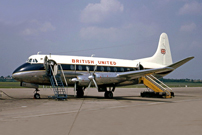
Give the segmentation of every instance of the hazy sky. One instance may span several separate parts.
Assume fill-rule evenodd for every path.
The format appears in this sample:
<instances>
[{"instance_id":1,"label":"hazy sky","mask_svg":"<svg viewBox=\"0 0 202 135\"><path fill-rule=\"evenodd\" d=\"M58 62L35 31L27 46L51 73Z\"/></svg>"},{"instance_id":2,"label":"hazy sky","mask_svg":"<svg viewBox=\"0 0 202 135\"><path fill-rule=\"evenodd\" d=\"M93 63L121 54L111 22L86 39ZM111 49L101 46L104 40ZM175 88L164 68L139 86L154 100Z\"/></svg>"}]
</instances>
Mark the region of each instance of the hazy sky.
<instances>
[{"instance_id":1,"label":"hazy sky","mask_svg":"<svg viewBox=\"0 0 202 135\"><path fill-rule=\"evenodd\" d=\"M202 0L56 0L34 0L30 1L26 0L0 0L0 76L12 75L13 70L25 62L29 56L35 54L40 51L44 54L58 54L69 55L90 56L95 53L95 57L104 57L124 59L134 59L152 56L156 50L160 34L164 32L168 34L173 60L175 62L189 56L195 56L195 59L187 63L166 77L167 78L181 78L202 79L202 73L201 69L202 65Z\"/></svg>"}]
</instances>

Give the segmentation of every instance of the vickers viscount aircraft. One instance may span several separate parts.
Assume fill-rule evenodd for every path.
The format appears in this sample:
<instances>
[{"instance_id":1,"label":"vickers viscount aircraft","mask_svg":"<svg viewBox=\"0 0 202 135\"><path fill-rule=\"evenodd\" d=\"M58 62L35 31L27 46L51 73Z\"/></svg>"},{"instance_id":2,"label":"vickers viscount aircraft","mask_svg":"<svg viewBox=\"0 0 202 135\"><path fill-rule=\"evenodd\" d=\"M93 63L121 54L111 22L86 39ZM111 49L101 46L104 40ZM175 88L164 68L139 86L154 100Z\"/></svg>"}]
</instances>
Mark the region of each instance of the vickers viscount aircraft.
<instances>
[{"instance_id":1,"label":"vickers viscount aircraft","mask_svg":"<svg viewBox=\"0 0 202 135\"><path fill-rule=\"evenodd\" d=\"M113 93L116 87L121 86L138 84L142 83L141 78L147 75L152 75L157 78L161 78L170 73L180 66L194 58L195 57L188 57L180 61L173 63L169 44L168 38L166 33L162 33L159 40L158 47L154 55L150 57L139 59L134 60L114 59L110 58L88 57L77 56L55 55L47 54L49 55L43 55L39 54L30 56L27 62L16 69L13 73L12 77L16 80L21 82L21 86L31 87L36 89L35 98L41 98L38 92L38 85L52 85L51 80L55 82L54 84L58 86L56 76L58 73L60 67L63 76L61 80L64 85L73 86L78 98L79 97L83 97L85 88L89 87L92 85L96 87L99 92L105 92L105 98L113 98ZM54 79L49 79L52 77Z\"/></svg>"}]
</instances>

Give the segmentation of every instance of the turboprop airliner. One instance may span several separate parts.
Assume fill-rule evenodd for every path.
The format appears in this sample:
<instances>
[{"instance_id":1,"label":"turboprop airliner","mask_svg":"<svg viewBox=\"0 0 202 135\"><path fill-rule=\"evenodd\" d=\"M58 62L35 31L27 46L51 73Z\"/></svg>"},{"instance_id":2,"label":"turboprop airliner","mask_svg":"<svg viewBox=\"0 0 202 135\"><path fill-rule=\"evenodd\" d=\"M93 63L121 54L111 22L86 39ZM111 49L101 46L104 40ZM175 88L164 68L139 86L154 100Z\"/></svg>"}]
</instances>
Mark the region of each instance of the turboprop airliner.
<instances>
[{"instance_id":1,"label":"turboprop airliner","mask_svg":"<svg viewBox=\"0 0 202 135\"><path fill-rule=\"evenodd\" d=\"M134 60L116 59L109 58L91 57L73 56L61 55L55 55L49 54L45 55L39 54L33 55L28 58L28 61L16 69L13 73L12 77L16 80L21 82L21 86L25 86L35 88L36 92L34 95L35 98L40 98L38 87L40 85L51 85L50 76L53 76L53 80L57 80L55 76L58 74L58 68L61 67L63 76L62 82L66 85L70 86L74 86L75 94L76 92L77 97L84 97L84 90L92 85L96 87L99 92L104 92L104 96L107 98L113 98L113 93L116 87L121 86L131 85L138 84L142 83L141 78L147 75L152 75L157 78L161 78L170 73L180 66L184 64L195 57L188 57L175 63L173 63L167 34L163 32L160 36L158 46L156 51L154 55L150 57L139 59Z\"/></svg>"}]
</instances>

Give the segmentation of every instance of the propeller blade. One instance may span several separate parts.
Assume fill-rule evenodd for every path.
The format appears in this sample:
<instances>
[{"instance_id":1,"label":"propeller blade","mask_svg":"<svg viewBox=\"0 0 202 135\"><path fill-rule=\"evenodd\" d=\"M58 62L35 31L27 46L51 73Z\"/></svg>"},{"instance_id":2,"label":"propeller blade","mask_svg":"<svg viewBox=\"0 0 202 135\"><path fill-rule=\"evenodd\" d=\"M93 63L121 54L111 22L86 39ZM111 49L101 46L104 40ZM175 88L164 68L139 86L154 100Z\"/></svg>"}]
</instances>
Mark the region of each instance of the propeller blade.
<instances>
[{"instance_id":1,"label":"propeller blade","mask_svg":"<svg viewBox=\"0 0 202 135\"><path fill-rule=\"evenodd\" d=\"M76 97L76 83L75 81L74 88L74 97Z\"/></svg>"},{"instance_id":2,"label":"propeller blade","mask_svg":"<svg viewBox=\"0 0 202 135\"><path fill-rule=\"evenodd\" d=\"M96 82L94 78L93 81L97 89L98 89L97 83Z\"/></svg>"},{"instance_id":3,"label":"propeller blade","mask_svg":"<svg viewBox=\"0 0 202 135\"><path fill-rule=\"evenodd\" d=\"M91 86L91 82L93 81L90 81L90 82L87 89L89 89Z\"/></svg>"},{"instance_id":4,"label":"propeller blade","mask_svg":"<svg viewBox=\"0 0 202 135\"><path fill-rule=\"evenodd\" d=\"M94 68L94 72L93 72L94 74L97 68L97 63Z\"/></svg>"},{"instance_id":5,"label":"propeller blade","mask_svg":"<svg viewBox=\"0 0 202 135\"><path fill-rule=\"evenodd\" d=\"M86 68L90 75L91 75L90 71L88 66L86 66Z\"/></svg>"},{"instance_id":6,"label":"propeller blade","mask_svg":"<svg viewBox=\"0 0 202 135\"><path fill-rule=\"evenodd\" d=\"M96 83L95 79L95 75L94 74L97 68L97 63L94 68L93 74L91 74L88 66L86 68L90 75L89 77L88 75L88 79L90 80L87 90L88 89L91 87L92 79L94 83L97 89L98 89L97 83Z\"/></svg>"},{"instance_id":7,"label":"propeller blade","mask_svg":"<svg viewBox=\"0 0 202 135\"><path fill-rule=\"evenodd\" d=\"M76 82L75 80L74 89L74 97L76 97ZM76 63L74 67L75 69L75 77L76 75Z\"/></svg>"}]
</instances>

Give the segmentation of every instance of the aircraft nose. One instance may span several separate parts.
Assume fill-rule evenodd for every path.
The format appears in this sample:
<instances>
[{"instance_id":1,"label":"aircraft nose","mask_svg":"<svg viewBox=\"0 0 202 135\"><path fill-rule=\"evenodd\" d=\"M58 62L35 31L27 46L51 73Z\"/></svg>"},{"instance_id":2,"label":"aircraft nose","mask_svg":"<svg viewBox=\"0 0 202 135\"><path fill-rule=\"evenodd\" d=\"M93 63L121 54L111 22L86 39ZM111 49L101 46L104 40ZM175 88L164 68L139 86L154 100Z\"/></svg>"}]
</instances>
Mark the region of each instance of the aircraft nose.
<instances>
[{"instance_id":1,"label":"aircraft nose","mask_svg":"<svg viewBox=\"0 0 202 135\"><path fill-rule=\"evenodd\" d=\"M14 74L12 74L12 78L15 79L16 79L16 75Z\"/></svg>"},{"instance_id":2,"label":"aircraft nose","mask_svg":"<svg viewBox=\"0 0 202 135\"><path fill-rule=\"evenodd\" d=\"M18 81L22 81L22 77L23 73L22 71L24 71L24 70L27 65L26 63L22 65L15 69L12 75L13 79L14 79Z\"/></svg>"},{"instance_id":3,"label":"aircraft nose","mask_svg":"<svg viewBox=\"0 0 202 135\"><path fill-rule=\"evenodd\" d=\"M14 73L13 75L12 73L12 78L18 81L21 81L22 79L20 74L18 73Z\"/></svg>"}]
</instances>

